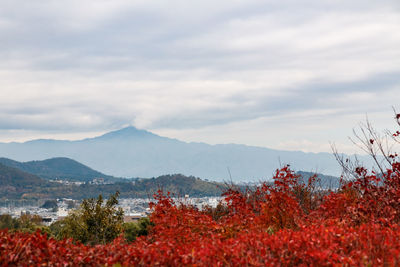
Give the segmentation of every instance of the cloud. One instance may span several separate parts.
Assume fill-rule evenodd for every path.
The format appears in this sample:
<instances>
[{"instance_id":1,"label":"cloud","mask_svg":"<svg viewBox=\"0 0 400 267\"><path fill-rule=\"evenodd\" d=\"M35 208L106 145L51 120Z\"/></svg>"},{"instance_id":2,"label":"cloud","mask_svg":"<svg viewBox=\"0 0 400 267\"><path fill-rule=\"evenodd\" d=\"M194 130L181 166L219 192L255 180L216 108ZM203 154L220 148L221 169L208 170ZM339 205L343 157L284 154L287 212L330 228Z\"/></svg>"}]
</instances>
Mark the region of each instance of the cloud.
<instances>
[{"instance_id":1,"label":"cloud","mask_svg":"<svg viewBox=\"0 0 400 267\"><path fill-rule=\"evenodd\" d=\"M257 131L264 130L267 120L275 123L267 127L277 141L267 143L259 136L250 140L265 145L288 144L296 139L279 140L281 132L277 118L286 119L303 135L310 134L303 127L314 125L327 116L336 116L354 125L354 119L369 113L379 114L399 102L400 44L400 4L397 0L371 1L255 1L210 1L192 2L176 0L166 2L117 0L113 1L52 1L30 2L16 0L3 2L0 12L0 77L0 128L3 133L12 130L70 133L107 131L131 124L156 131L175 134L187 140L184 133L194 136L193 131L204 132L204 140L217 140L210 129L228 128L238 133L229 139L249 143L245 136L252 136L249 132L241 134L236 125ZM338 133L329 136L326 132L320 132L323 143L325 139L338 138ZM303 136L300 143L306 150L310 143ZM338 119L336 127L342 127ZM255 121L261 124L257 129Z\"/></svg>"}]
</instances>

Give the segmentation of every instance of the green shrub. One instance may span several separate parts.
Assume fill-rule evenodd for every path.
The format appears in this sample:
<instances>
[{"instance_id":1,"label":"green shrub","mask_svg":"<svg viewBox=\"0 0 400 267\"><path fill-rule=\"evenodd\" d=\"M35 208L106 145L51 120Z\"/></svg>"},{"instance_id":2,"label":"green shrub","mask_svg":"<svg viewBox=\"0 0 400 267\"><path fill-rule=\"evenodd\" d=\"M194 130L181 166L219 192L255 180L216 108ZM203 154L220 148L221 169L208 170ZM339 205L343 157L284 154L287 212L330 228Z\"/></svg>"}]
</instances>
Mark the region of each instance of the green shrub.
<instances>
[{"instance_id":1,"label":"green shrub","mask_svg":"<svg viewBox=\"0 0 400 267\"><path fill-rule=\"evenodd\" d=\"M149 218L145 217L146 218L141 218L136 222L134 222L124 223L123 227L124 231L124 235L125 239L129 242L136 240L136 238L140 236L147 235L148 233L149 228L151 224Z\"/></svg>"},{"instance_id":2,"label":"green shrub","mask_svg":"<svg viewBox=\"0 0 400 267\"><path fill-rule=\"evenodd\" d=\"M110 196L110 198L104 203L102 195L101 195L96 199L93 198L84 200L79 208L73 211L63 220L55 223L50 228L52 229L53 233L58 239L67 238L72 238L80 241L85 244L104 244L110 242L123 232L123 211L121 208L117 208L119 192L115 194Z\"/></svg>"}]
</instances>

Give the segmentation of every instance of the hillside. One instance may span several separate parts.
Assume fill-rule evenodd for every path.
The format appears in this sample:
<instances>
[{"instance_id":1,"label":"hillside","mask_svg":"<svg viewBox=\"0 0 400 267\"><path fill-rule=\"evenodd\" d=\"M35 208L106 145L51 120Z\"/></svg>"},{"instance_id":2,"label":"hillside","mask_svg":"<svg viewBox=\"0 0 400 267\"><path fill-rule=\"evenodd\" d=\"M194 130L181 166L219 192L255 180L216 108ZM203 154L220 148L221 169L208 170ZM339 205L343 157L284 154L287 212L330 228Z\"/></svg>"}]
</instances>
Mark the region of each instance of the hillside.
<instances>
[{"instance_id":1,"label":"hillside","mask_svg":"<svg viewBox=\"0 0 400 267\"><path fill-rule=\"evenodd\" d=\"M12 167L6 166L0 163L0 187L9 186L22 187L37 186L48 183L43 179L37 176Z\"/></svg>"},{"instance_id":2,"label":"hillside","mask_svg":"<svg viewBox=\"0 0 400 267\"><path fill-rule=\"evenodd\" d=\"M212 182L205 181L198 178L192 176L188 177L181 174L176 174L174 175L164 175L156 178L146 179L141 179L136 182L135 183L136 190L144 192L150 188L157 189L161 189L165 192L171 192L179 196L189 195L190 196L203 196L210 195L219 196L222 192L224 185L220 183Z\"/></svg>"},{"instance_id":3,"label":"hillside","mask_svg":"<svg viewBox=\"0 0 400 267\"><path fill-rule=\"evenodd\" d=\"M42 175L47 178L53 178L56 174L60 177L76 177L76 180L83 180L78 177L84 177L89 180L93 177L99 177L100 173L85 166L73 160L62 158L51 159L42 161L35 161L23 163L4 158L0 159L0 198L19 199L19 198L30 199L44 199L67 198L80 199L92 197L96 197L100 194L109 195L119 191L122 198L133 198L137 197L142 198L151 197L159 188L166 192L170 192L176 196L181 196L188 195L193 197L208 196L219 196L223 191L224 185L220 183L207 181L191 176L185 176L181 174L167 175L160 176L156 178L145 178L132 180L124 179L115 180L113 184L93 185L95 184L68 185L50 182L26 171L30 170ZM336 177L326 176L319 174L321 181L321 186L325 188L336 188L340 180ZM306 172L298 172L303 178L305 182L314 173ZM82 176L79 175L79 171L82 171ZM25 168L21 170L15 167ZM73 169L68 171L68 167ZM68 163L63 166L62 163ZM2 164L5 163L10 166Z\"/></svg>"},{"instance_id":4,"label":"hillside","mask_svg":"<svg viewBox=\"0 0 400 267\"><path fill-rule=\"evenodd\" d=\"M155 177L170 173L181 173L188 176L193 175L197 177L219 181L230 180L230 173L234 182L258 181L270 178L272 173L282 164L290 164L294 170L310 171L316 169L326 175L340 175L341 170L333 155L329 153L307 153L296 151L281 151L260 147L232 144L211 145L203 143L189 143L165 137L159 136L147 131L137 129L132 126L97 137L74 141L44 140L35 140L22 143L0 143L0 156L11 158L20 161L41 160L54 157L65 157L72 158L100 172L120 177ZM368 166L369 162L367 156L358 158Z\"/></svg>"},{"instance_id":5,"label":"hillside","mask_svg":"<svg viewBox=\"0 0 400 267\"><path fill-rule=\"evenodd\" d=\"M48 186L49 182L39 177L34 175L12 167L6 166L0 163L0 197L15 198L19 198L22 194L35 192L38 188L42 188Z\"/></svg>"},{"instance_id":6,"label":"hillside","mask_svg":"<svg viewBox=\"0 0 400 267\"><path fill-rule=\"evenodd\" d=\"M4 165L0 163L0 199L46 199L67 198L80 199L96 197L100 194L107 196L119 190L121 198L144 198L151 197L156 193L158 189L162 189L166 192L168 191L177 196L189 195L194 197L207 196L219 196L221 193L221 184L204 181L198 178L179 175L167 175L149 179L140 179L135 181L124 179L113 184L103 184L99 185L86 183L79 185L71 184L67 185L54 182L50 182L37 176L15 168Z\"/></svg>"},{"instance_id":7,"label":"hillside","mask_svg":"<svg viewBox=\"0 0 400 267\"><path fill-rule=\"evenodd\" d=\"M87 182L100 177L105 178L106 181L119 181L121 180L94 170L74 160L68 158L62 157L53 158L40 161L36 161L20 162L6 158L0 158L0 163L7 166L14 167L29 173L34 174L43 178L48 179L58 179L72 181L78 181Z\"/></svg>"}]
</instances>

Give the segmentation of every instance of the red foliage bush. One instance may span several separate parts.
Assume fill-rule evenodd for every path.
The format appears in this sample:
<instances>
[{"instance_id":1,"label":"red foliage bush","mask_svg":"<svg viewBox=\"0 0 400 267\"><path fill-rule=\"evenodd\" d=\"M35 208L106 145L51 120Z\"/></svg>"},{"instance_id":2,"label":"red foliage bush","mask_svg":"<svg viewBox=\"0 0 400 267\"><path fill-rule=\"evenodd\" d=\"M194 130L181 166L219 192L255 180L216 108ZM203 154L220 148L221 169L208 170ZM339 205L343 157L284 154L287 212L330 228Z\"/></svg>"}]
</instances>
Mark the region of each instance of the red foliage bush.
<instances>
[{"instance_id":1,"label":"red foliage bush","mask_svg":"<svg viewBox=\"0 0 400 267\"><path fill-rule=\"evenodd\" d=\"M169 195L165 196L160 192L156 195L152 213L150 218L154 225L150 230L149 235L140 237L133 243L126 243L121 236L108 245L87 246L67 240L57 241L39 233L31 234L0 231L0 261L3 266L17 265L24 266L40 265L63 266L111 266L115 264L147 266L180 266L184 265L199 266L330 266L338 265L357 266L400 266L400 163L393 163L391 168L379 178L374 174L368 174L366 170L361 168L357 170L357 179L344 185L337 191L324 195L314 189L315 177L311 178L308 184L301 184L298 177L287 166L276 172L273 185L264 184L252 191L229 190L224 194L226 206L218 216L209 211L200 211L190 205L175 204Z\"/></svg>"}]
</instances>

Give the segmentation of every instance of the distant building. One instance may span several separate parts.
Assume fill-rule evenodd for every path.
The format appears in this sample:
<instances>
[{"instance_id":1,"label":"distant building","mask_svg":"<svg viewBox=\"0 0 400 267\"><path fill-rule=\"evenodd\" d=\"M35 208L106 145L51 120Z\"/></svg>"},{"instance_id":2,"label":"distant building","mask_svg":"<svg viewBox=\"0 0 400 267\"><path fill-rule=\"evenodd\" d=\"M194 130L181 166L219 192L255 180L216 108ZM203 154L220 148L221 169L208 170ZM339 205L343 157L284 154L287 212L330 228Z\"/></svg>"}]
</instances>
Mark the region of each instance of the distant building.
<instances>
[{"instance_id":1,"label":"distant building","mask_svg":"<svg viewBox=\"0 0 400 267\"><path fill-rule=\"evenodd\" d=\"M97 178L93 178L92 183L93 184L104 184L105 183L105 179L101 177Z\"/></svg>"},{"instance_id":2,"label":"distant building","mask_svg":"<svg viewBox=\"0 0 400 267\"><path fill-rule=\"evenodd\" d=\"M144 218L144 215L139 213L135 214L131 214L127 215L124 216L124 221L125 223L130 222L135 222L142 218L143 216Z\"/></svg>"}]
</instances>

